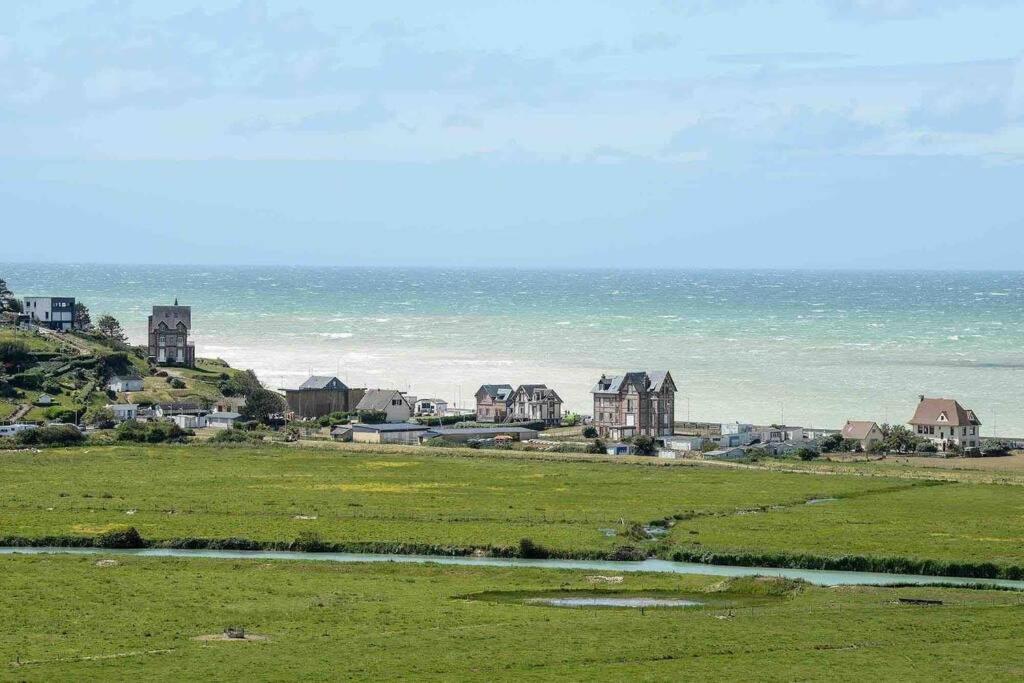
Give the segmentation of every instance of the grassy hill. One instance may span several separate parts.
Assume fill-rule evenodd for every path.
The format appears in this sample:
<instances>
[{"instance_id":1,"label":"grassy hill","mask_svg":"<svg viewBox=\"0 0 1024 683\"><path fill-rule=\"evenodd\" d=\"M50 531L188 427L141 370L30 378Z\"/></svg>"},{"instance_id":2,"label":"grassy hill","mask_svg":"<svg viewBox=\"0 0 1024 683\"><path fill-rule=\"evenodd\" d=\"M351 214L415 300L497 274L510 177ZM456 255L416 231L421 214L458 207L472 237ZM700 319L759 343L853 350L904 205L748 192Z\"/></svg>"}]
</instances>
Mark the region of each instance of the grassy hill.
<instances>
[{"instance_id":1,"label":"grassy hill","mask_svg":"<svg viewBox=\"0 0 1024 683\"><path fill-rule=\"evenodd\" d=\"M223 384L241 372L219 360L199 358L196 368L156 368L151 366L140 350L88 334L47 334L0 327L0 420L9 420L18 415L18 420L39 422L47 420L73 421L74 417L112 402L148 404L167 402L188 402L210 404L223 397ZM130 373L142 375L145 384L144 391L111 395L105 389L110 376ZM52 405L40 405L39 400L43 393L52 398Z\"/></svg>"}]
</instances>

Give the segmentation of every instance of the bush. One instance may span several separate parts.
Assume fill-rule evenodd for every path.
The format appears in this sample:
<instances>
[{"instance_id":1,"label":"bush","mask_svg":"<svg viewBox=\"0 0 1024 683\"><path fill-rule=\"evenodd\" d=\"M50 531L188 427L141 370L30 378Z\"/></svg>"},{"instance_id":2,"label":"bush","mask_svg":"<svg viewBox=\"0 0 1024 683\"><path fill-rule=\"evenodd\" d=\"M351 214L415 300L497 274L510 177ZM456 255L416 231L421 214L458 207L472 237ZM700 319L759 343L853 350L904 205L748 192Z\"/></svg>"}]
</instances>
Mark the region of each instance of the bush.
<instances>
[{"instance_id":1,"label":"bush","mask_svg":"<svg viewBox=\"0 0 1024 683\"><path fill-rule=\"evenodd\" d=\"M93 545L97 547L122 549L143 548L147 545L136 528L132 527L116 529L102 533L95 537Z\"/></svg>"},{"instance_id":2,"label":"bush","mask_svg":"<svg viewBox=\"0 0 1024 683\"><path fill-rule=\"evenodd\" d=\"M476 416L472 414L467 415L448 415L437 417L426 416L415 418L415 422L427 426L434 426L455 425L466 422L475 422Z\"/></svg>"},{"instance_id":3,"label":"bush","mask_svg":"<svg viewBox=\"0 0 1024 683\"><path fill-rule=\"evenodd\" d=\"M518 557L532 559L544 559L550 557L550 551L528 538L524 538L519 541L518 550Z\"/></svg>"},{"instance_id":4,"label":"bush","mask_svg":"<svg viewBox=\"0 0 1024 683\"><path fill-rule=\"evenodd\" d=\"M0 342L0 363L18 367L27 362L30 356L28 347L22 340L6 340Z\"/></svg>"},{"instance_id":5,"label":"bush","mask_svg":"<svg viewBox=\"0 0 1024 683\"><path fill-rule=\"evenodd\" d=\"M813 460L819 457L819 453L813 449L807 448L800 448L794 453L800 460L807 461Z\"/></svg>"},{"instance_id":6,"label":"bush","mask_svg":"<svg viewBox=\"0 0 1024 683\"><path fill-rule=\"evenodd\" d=\"M582 437L589 439L593 439L598 437L599 433L596 427L592 426L585 426L582 432Z\"/></svg>"},{"instance_id":7,"label":"bush","mask_svg":"<svg viewBox=\"0 0 1024 683\"><path fill-rule=\"evenodd\" d=\"M185 389L187 385L183 380L177 377L169 377L168 382L173 389Z\"/></svg>"},{"instance_id":8,"label":"bush","mask_svg":"<svg viewBox=\"0 0 1024 683\"><path fill-rule=\"evenodd\" d=\"M145 423L129 420L118 426L116 440L123 442L146 443L162 443L185 442L190 434L179 427L176 423L168 421Z\"/></svg>"},{"instance_id":9,"label":"bush","mask_svg":"<svg viewBox=\"0 0 1024 683\"><path fill-rule=\"evenodd\" d=\"M387 418L386 412L375 410L363 410L358 413L359 421L365 424L381 424L385 422Z\"/></svg>"},{"instance_id":10,"label":"bush","mask_svg":"<svg viewBox=\"0 0 1024 683\"><path fill-rule=\"evenodd\" d=\"M587 446L586 452L592 454L606 454L607 447L603 440L599 439L595 439L595 441Z\"/></svg>"},{"instance_id":11,"label":"bush","mask_svg":"<svg viewBox=\"0 0 1024 683\"><path fill-rule=\"evenodd\" d=\"M19 373L10 376L9 384L23 389L32 390L39 390L42 386L44 382L44 376L41 372L35 371Z\"/></svg>"},{"instance_id":12,"label":"bush","mask_svg":"<svg viewBox=\"0 0 1024 683\"><path fill-rule=\"evenodd\" d=\"M86 439L78 428L70 425L52 425L18 432L14 440L21 445L64 446L71 446L80 444Z\"/></svg>"},{"instance_id":13,"label":"bush","mask_svg":"<svg viewBox=\"0 0 1024 683\"><path fill-rule=\"evenodd\" d=\"M567 427L571 427L579 425L581 421L581 417L575 413L567 413L562 420L562 425Z\"/></svg>"},{"instance_id":14,"label":"bush","mask_svg":"<svg viewBox=\"0 0 1024 683\"><path fill-rule=\"evenodd\" d=\"M919 451L923 453L938 453L938 448L935 444L931 443L927 443L919 447Z\"/></svg>"},{"instance_id":15,"label":"bush","mask_svg":"<svg viewBox=\"0 0 1024 683\"><path fill-rule=\"evenodd\" d=\"M657 451L657 447L654 438L647 436L635 436L632 441L636 454L647 456L655 455Z\"/></svg>"}]
</instances>

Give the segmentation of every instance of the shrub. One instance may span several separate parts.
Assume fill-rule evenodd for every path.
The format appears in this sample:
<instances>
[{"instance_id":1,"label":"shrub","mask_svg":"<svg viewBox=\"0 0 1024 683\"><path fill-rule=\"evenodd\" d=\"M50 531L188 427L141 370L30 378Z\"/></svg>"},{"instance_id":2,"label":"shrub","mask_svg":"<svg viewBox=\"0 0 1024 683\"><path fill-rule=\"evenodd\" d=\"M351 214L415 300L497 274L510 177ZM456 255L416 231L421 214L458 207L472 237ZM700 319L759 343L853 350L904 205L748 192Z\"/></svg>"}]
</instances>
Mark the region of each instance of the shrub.
<instances>
[{"instance_id":1,"label":"shrub","mask_svg":"<svg viewBox=\"0 0 1024 683\"><path fill-rule=\"evenodd\" d=\"M129 420L118 426L116 440L123 442L146 443L154 443L185 442L190 433L180 428L176 423L168 421L145 423Z\"/></svg>"},{"instance_id":2,"label":"shrub","mask_svg":"<svg viewBox=\"0 0 1024 683\"><path fill-rule=\"evenodd\" d=\"M44 381L44 377L42 373L37 371L18 373L10 376L10 384L23 389L34 390L39 390L42 386Z\"/></svg>"},{"instance_id":3,"label":"shrub","mask_svg":"<svg viewBox=\"0 0 1024 683\"><path fill-rule=\"evenodd\" d=\"M5 340L0 342L0 363L9 365L13 367L18 367L27 362L30 356L28 347L22 340Z\"/></svg>"},{"instance_id":4,"label":"shrub","mask_svg":"<svg viewBox=\"0 0 1024 683\"><path fill-rule=\"evenodd\" d=\"M68 446L81 444L85 437L78 428L70 425L52 425L19 432L15 437L15 441L21 445Z\"/></svg>"},{"instance_id":5,"label":"shrub","mask_svg":"<svg viewBox=\"0 0 1024 683\"><path fill-rule=\"evenodd\" d=\"M528 538L523 538L519 541L518 548L518 557L532 559L544 559L550 557L550 551Z\"/></svg>"},{"instance_id":6,"label":"shrub","mask_svg":"<svg viewBox=\"0 0 1024 683\"><path fill-rule=\"evenodd\" d=\"M563 426L570 427L579 425L581 421L581 417L575 413L568 413L563 417L562 424Z\"/></svg>"},{"instance_id":7,"label":"shrub","mask_svg":"<svg viewBox=\"0 0 1024 683\"><path fill-rule=\"evenodd\" d=\"M938 453L938 448L935 444L931 443L927 443L919 447L920 452L925 453Z\"/></svg>"},{"instance_id":8,"label":"shrub","mask_svg":"<svg viewBox=\"0 0 1024 683\"><path fill-rule=\"evenodd\" d=\"M422 425L431 426L456 425L460 423L471 422L475 422L476 416L472 414L467 415L447 415L438 417L426 416L415 418L415 422Z\"/></svg>"},{"instance_id":9,"label":"shrub","mask_svg":"<svg viewBox=\"0 0 1024 683\"><path fill-rule=\"evenodd\" d=\"M54 406L43 411L46 419L67 424L73 424L77 422L77 412L73 409L58 406Z\"/></svg>"},{"instance_id":10,"label":"shrub","mask_svg":"<svg viewBox=\"0 0 1024 683\"><path fill-rule=\"evenodd\" d=\"M177 377L169 377L168 382L173 389L185 389L187 385L183 380Z\"/></svg>"},{"instance_id":11,"label":"shrub","mask_svg":"<svg viewBox=\"0 0 1024 683\"><path fill-rule=\"evenodd\" d=\"M819 453L813 449L807 448L800 448L794 453L800 460L807 461L813 460L819 457Z\"/></svg>"},{"instance_id":12,"label":"shrub","mask_svg":"<svg viewBox=\"0 0 1024 683\"><path fill-rule=\"evenodd\" d=\"M363 410L358 413L359 421L365 424L380 424L385 422L387 418L386 412L375 410Z\"/></svg>"},{"instance_id":13,"label":"shrub","mask_svg":"<svg viewBox=\"0 0 1024 683\"><path fill-rule=\"evenodd\" d=\"M637 455L642 455L646 456L655 455L657 451L656 443L651 436L635 436L632 442Z\"/></svg>"},{"instance_id":14,"label":"shrub","mask_svg":"<svg viewBox=\"0 0 1024 683\"><path fill-rule=\"evenodd\" d=\"M592 426L585 426L582 432L582 437L589 439L593 439L598 437L599 433L596 427Z\"/></svg>"},{"instance_id":15,"label":"shrub","mask_svg":"<svg viewBox=\"0 0 1024 683\"><path fill-rule=\"evenodd\" d=\"M606 445L603 440L599 439L595 439L595 441L587 446L586 452L592 454L606 454Z\"/></svg>"},{"instance_id":16,"label":"shrub","mask_svg":"<svg viewBox=\"0 0 1024 683\"><path fill-rule=\"evenodd\" d=\"M134 548L144 548L147 544L135 527L127 527L104 532L95 537L93 544L95 547L125 549Z\"/></svg>"}]
</instances>

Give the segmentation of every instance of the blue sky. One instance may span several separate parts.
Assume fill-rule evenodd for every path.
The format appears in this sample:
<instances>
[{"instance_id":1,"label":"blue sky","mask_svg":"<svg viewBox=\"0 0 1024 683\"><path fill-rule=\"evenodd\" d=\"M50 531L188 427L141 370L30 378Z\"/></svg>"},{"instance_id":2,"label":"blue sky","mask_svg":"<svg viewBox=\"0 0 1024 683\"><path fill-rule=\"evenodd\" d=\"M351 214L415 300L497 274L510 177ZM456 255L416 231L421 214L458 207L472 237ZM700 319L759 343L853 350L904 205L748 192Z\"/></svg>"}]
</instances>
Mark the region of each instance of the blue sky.
<instances>
[{"instance_id":1,"label":"blue sky","mask_svg":"<svg viewBox=\"0 0 1024 683\"><path fill-rule=\"evenodd\" d=\"M41 229L53 240L5 240L3 261L36 261L640 267L1017 268L1024 239L1024 42L1024 2L1008 0L698 0L690 2L246 2L8 1L0 5L0 196L7 224L29 235Z\"/></svg>"}]
</instances>

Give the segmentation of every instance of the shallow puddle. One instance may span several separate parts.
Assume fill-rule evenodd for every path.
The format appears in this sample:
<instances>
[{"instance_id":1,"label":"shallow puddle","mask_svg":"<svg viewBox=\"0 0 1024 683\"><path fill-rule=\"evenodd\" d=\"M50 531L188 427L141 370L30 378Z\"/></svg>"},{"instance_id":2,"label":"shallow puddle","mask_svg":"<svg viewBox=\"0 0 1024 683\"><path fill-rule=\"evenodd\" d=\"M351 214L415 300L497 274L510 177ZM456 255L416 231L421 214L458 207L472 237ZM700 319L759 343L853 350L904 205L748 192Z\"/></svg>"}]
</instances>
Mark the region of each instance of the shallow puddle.
<instances>
[{"instance_id":1,"label":"shallow puddle","mask_svg":"<svg viewBox=\"0 0 1024 683\"><path fill-rule=\"evenodd\" d=\"M701 606L705 604L694 600L668 598L620 597L553 597L551 598L537 598L525 600L529 604L536 604L555 607L579 608L584 607L640 608L677 608Z\"/></svg>"},{"instance_id":2,"label":"shallow puddle","mask_svg":"<svg viewBox=\"0 0 1024 683\"><path fill-rule=\"evenodd\" d=\"M807 500L806 503L808 505L814 505L830 503L835 502L839 500L838 498L830 497L825 498L816 498Z\"/></svg>"}]
</instances>

